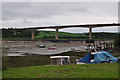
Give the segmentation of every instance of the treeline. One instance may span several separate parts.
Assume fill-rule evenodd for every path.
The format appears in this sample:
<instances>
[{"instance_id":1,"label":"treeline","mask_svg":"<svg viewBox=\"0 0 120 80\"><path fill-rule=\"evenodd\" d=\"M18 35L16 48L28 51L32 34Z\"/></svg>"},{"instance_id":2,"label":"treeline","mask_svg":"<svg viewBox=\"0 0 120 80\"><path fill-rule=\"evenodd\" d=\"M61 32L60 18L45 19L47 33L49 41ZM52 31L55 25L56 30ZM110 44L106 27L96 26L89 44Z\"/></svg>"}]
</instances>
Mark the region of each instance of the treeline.
<instances>
[{"instance_id":1,"label":"treeline","mask_svg":"<svg viewBox=\"0 0 120 80\"><path fill-rule=\"evenodd\" d=\"M92 33L93 38L97 40L114 40L118 39L119 36L120 38L120 33L112 33L104 32L100 32L98 33L97 31L96 33ZM85 35L89 35L87 32Z\"/></svg>"},{"instance_id":2,"label":"treeline","mask_svg":"<svg viewBox=\"0 0 120 80\"><path fill-rule=\"evenodd\" d=\"M15 30L11 28L9 29L2 29L2 38L5 39L31 39L31 31L29 30ZM35 35L37 35L37 32L35 32Z\"/></svg>"}]
</instances>

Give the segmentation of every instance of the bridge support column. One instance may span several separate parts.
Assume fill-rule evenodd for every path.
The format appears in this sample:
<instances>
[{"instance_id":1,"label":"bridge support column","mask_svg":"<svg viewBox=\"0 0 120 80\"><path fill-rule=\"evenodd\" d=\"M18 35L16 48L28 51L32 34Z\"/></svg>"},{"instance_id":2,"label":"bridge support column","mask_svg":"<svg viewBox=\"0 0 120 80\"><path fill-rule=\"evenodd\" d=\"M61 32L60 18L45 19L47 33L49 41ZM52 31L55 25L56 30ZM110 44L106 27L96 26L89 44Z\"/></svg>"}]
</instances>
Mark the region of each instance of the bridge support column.
<instances>
[{"instance_id":1,"label":"bridge support column","mask_svg":"<svg viewBox=\"0 0 120 80\"><path fill-rule=\"evenodd\" d=\"M16 35L17 35L15 30L13 30L13 34Z\"/></svg>"},{"instance_id":2,"label":"bridge support column","mask_svg":"<svg viewBox=\"0 0 120 80\"><path fill-rule=\"evenodd\" d=\"M89 28L89 39L92 40L92 28Z\"/></svg>"},{"instance_id":3,"label":"bridge support column","mask_svg":"<svg viewBox=\"0 0 120 80\"><path fill-rule=\"evenodd\" d=\"M56 29L56 34L55 39L58 40L58 29Z\"/></svg>"},{"instance_id":4,"label":"bridge support column","mask_svg":"<svg viewBox=\"0 0 120 80\"><path fill-rule=\"evenodd\" d=\"M31 32L31 36L32 40L36 39L34 37L35 34L33 29Z\"/></svg>"}]
</instances>

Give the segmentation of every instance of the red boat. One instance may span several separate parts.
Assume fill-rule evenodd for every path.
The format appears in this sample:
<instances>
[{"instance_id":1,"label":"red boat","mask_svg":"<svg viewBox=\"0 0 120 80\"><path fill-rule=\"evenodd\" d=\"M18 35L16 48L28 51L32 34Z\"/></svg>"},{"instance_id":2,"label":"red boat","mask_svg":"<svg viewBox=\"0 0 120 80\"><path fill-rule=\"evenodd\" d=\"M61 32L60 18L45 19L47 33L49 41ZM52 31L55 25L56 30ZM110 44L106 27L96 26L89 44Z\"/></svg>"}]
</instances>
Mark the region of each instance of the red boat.
<instances>
[{"instance_id":1,"label":"red boat","mask_svg":"<svg viewBox=\"0 0 120 80\"><path fill-rule=\"evenodd\" d=\"M52 50L57 49L54 47L50 47L47 49Z\"/></svg>"}]
</instances>

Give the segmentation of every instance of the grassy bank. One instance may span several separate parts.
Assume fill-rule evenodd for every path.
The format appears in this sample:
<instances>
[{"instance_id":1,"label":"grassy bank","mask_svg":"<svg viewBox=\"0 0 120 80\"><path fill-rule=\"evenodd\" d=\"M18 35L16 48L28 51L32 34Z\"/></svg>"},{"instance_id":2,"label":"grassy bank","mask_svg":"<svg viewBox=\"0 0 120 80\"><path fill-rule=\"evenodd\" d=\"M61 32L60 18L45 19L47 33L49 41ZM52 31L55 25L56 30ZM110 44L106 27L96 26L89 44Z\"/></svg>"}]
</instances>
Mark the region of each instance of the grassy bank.
<instances>
[{"instance_id":1,"label":"grassy bank","mask_svg":"<svg viewBox=\"0 0 120 80\"><path fill-rule=\"evenodd\" d=\"M34 66L24 67L18 68L14 68L4 71L3 72L3 78L118 78L118 63L104 63L100 64L88 64L76 65L72 65L56 66L57 65L51 66L52 65L46 66Z\"/></svg>"}]
</instances>

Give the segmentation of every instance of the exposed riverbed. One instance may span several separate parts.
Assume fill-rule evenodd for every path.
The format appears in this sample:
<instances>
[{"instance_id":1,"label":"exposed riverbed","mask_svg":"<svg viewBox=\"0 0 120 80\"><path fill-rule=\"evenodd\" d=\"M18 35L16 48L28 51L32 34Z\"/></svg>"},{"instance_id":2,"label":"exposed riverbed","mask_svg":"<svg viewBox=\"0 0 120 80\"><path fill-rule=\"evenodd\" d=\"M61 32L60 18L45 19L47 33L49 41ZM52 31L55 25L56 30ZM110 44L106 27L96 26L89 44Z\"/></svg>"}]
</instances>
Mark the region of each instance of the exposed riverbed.
<instances>
[{"instance_id":1,"label":"exposed riverbed","mask_svg":"<svg viewBox=\"0 0 120 80\"><path fill-rule=\"evenodd\" d=\"M55 43L49 42L35 41L4 41L3 44L4 47L8 48L8 50L7 54L4 55L7 56L18 56L33 55L48 55L59 54L64 52L73 51L84 51L85 49L85 45L87 44L78 42L64 43ZM44 45L47 47L43 48L39 48L38 45ZM55 47L55 49L51 50L52 49L47 49L50 47Z\"/></svg>"}]
</instances>

